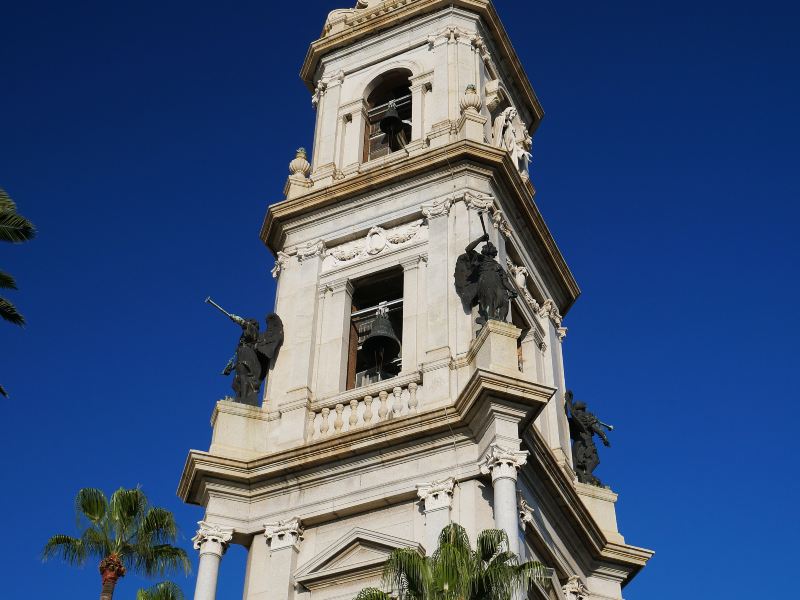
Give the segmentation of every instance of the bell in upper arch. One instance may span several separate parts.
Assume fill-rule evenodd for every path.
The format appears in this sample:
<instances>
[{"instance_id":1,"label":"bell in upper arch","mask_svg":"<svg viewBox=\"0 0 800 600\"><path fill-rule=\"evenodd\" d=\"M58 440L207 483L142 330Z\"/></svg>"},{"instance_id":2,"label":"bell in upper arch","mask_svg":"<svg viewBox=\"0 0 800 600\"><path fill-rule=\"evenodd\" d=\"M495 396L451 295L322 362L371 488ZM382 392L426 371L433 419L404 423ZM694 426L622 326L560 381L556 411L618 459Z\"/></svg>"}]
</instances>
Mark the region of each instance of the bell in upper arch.
<instances>
[{"instance_id":1,"label":"bell in upper arch","mask_svg":"<svg viewBox=\"0 0 800 600\"><path fill-rule=\"evenodd\" d=\"M397 136L404 129L404 122L400 119L395 100L391 100L388 104L386 112L379 124L381 131L388 136L392 137Z\"/></svg>"},{"instance_id":2,"label":"bell in upper arch","mask_svg":"<svg viewBox=\"0 0 800 600\"><path fill-rule=\"evenodd\" d=\"M374 356L375 362L374 367L378 373L384 372L393 361L399 357L401 350L401 343L394 331L390 321L386 313L386 309L382 307L378 309L378 313L373 322L370 333L362 344L362 350L369 358Z\"/></svg>"}]
</instances>

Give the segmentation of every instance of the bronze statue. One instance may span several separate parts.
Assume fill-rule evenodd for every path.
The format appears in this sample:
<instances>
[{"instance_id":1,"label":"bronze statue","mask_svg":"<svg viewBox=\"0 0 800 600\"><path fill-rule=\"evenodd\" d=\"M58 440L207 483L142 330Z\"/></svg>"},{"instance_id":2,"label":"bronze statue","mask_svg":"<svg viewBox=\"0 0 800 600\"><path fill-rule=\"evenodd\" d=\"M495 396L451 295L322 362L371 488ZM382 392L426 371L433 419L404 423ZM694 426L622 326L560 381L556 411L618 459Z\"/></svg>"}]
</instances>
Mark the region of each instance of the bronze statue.
<instances>
[{"instance_id":1,"label":"bronze statue","mask_svg":"<svg viewBox=\"0 0 800 600\"><path fill-rule=\"evenodd\" d=\"M567 391L565 397L566 403L565 408L569 420L570 436L573 441L572 450L573 466L579 482L603 487L601 481L593 475L593 471L600 463L598 452L592 436L598 435L606 447L611 445L603 429L614 430L613 426L603 423L593 414L587 411L587 405L583 402L573 402L573 391Z\"/></svg>"},{"instance_id":2,"label":"bronze statue","mask_svg":"<svg viewBox=\"0 0 800 600\"><path fill-rule=\"evenodd\" d=\"M208 297L206 302L217 308L243 329L239 340L235 354L228 362L222 374L226 376L234 373L232 387L235 393L234 401L259 407L259 390L284 339L283 325L279 315L272 313L266 316L267 329L261 334L258 322L254 319L245 319L227 312Z\"/></svg>"},{"instance_id":3,"label":"bronze statue","mask_svg":"<svg viewBox=\"0 0 800 600\"><path fill-rule=\"evenodd\" d=\"M506 271L496 259L497 249L489 240L489 234L485 234L469 244L462 255L457 260L454 276L456 290L466 311L470 311L477 303L480 316L476 322L482 325L489 320L505 321L508 314L510 299L516 298L518 294ZM480 253L474 250L481 241L485 243Z\"/></svg>"}]
</instances>

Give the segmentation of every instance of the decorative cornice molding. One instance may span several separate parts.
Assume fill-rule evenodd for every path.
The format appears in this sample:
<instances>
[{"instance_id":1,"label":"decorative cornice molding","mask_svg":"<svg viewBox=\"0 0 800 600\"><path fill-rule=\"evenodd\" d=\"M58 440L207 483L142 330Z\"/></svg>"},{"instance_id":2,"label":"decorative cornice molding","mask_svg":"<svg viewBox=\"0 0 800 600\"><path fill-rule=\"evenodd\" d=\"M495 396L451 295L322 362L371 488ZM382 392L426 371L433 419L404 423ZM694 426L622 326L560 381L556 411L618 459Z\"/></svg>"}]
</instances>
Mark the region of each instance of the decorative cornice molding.
<instances>
[{"instance_id":1,"label":"decorative cornice molding","mask_svg":"<svg viewBox=\"0 0 800 600\"><path fill-rule=\"evenodd\" d=\"M281 520L274 522L264 524L264 535L271 549L274 550L291 547L303 540L304 529L299 518L293 518L286 520Z\"/></svg>"},{"instance_id":2,"label":"decorative cornice molding","mask_svg":"<svg viewBox=\"0 0 800 600\"><path fill-rule=\"evenodd\" d=\"M419 498L425 502L425 512L429 512L445 508L449 509L452 504L453 494L455 483L455 479L451 477L446 479L417 485Z\"/></svg>"},{"instance_id":3,"label":"decorative cornice molding","mask_svg":"<svg viewBox=\"0 0 800 600\"><path fill-rule=\"evenodd\" d=\"M468 208L480 212L484 212L488 214L494 228L498 230L507 238L511 237L511 230L509 225L502 212L498 206L493 195L489 194L475 194L467 190L463 195L463 200Z\"/></svg>"},{"instance_id":4,"label":"decorative cornice molding","mask_svg":"<svg viewBox=\"0 0 800 600\"><path fill-rule=\"evenodd\" d=\"M422 213L425 218L430 220L439 217L448 215L451 207L454 202L454 199L450 197L446 197L438 200L430 204L422 204L421 209Z\"/></svg>"},{"instance_id":5,"label":"decorative cornice molding","mask_svg":"<svg viewBox=\"0 0 800 600\"><path fill-rule=\"evenodd\" d=\"M480 463L480 469L482 473L486 475L491 474L493 484L497 479L506 478L517 479L517 470L525 464L529 453L526 451L518 451L505 449L495 443L490 446Z\"/></svg>"},{"instance_id":6,"label":"decorative cornice molding","mask_svg":"<svg viewBox=\"0 0 800 600\"><path fill-rule=\"evenodd\" d=\"M531 307L533 311L538 313L540 306L528 289L527 284L527 278L529 274L527 267L515 265L511 259L507 257L506 260L506 264L509 271L512 276L511 278L526 303Z\"/></svg>"},{"instance_id":7,"label":"decorative cornice molding","mask_svg":"<svg viewBox=\"0 0 800 600\"><path fill-rule=\"evenodd\" d=\"M192 540L194 549L199 550L201 554L208 552L221 556L225 551L233 535L233 529L226 528L204 521L198 521L199 528Z\"/></svg>"},{"instance_id":8,"label":"decorative cornice molding","mask_svg":"<svg viewBox=\"0 0 800 600\"><path fill-rule=\"evenodd\" d=\"M543 303L539 311L539 317L543 319L548 318L552 321L557 328L560 328L562 323L562 317L557 306L552 299L546 299Z\"/></svg>"}]
</instances>

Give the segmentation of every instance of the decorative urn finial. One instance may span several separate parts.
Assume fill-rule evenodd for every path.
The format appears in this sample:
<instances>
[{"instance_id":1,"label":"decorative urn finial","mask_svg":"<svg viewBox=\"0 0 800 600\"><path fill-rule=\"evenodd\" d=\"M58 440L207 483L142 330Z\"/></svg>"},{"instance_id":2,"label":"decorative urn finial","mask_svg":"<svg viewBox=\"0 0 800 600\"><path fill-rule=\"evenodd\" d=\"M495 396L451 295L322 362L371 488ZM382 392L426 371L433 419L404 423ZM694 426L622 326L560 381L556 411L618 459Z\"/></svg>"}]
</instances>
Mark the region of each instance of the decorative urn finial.
<instances>
[{"instance_id":1,"label":"decorative urn finial","mask_svg":"<svg viewBox=\"0 0 800 600\"><path fill-rule=\"evenodd\" d=\"M301 147L296 151L296 156L289 164L290 176L299 175L304 178L307 178L311 170L311 166L307 159L306 149Z\"/></svg>"},{"instance_id":2,"label":"decorative urn finial","mask_svg":"<svg viewBox=\"0 0 800 600\"><path fill-rule=\"evenodd\" d=\"M477 91L476 85L470 83L466 88L464 96L460 99L460 106L462 114L468 110L476 112L479 112L482 106L482 101Z\"/></svg>"}]
</instances>

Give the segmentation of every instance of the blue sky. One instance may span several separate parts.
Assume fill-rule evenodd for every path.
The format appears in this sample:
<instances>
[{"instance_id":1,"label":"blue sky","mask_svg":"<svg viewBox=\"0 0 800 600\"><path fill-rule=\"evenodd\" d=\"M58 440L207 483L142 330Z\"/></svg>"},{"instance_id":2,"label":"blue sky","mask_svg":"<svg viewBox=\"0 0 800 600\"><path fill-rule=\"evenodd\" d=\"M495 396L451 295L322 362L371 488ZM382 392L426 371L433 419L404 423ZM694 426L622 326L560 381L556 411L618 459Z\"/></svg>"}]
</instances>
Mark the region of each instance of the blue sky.
<instances>
[{"instance_id":1,"label":"blue sky","mask_svg":"<svg viewBox=\"0 0 800 600\"><path fill-rule=\"evenodd\" d=\"M604 420L617 426L596 473L619 493L618 518L627 541L656 549L653 561L626 590L627 600L672 600L677 597L748 599L785 595L786 575L797 570L794 442L797 362L798 166L798 11L790 2L517 2L498 0L496 4L547 114L534 140L533 176L539 205L584 293L565 320L570 332L564 346L568 383ZM48 535L73 531L72 500L79 487L143 486L153 502L176 511L187 550L202 509L182 505L174 494L188 448L208 448L210 411L230 383L218 375L238 340L232 325L201 302L209 294L240 314L262 315L273 306L272 258L257 237L266 206L279 199L295 147L310 146L314 116L308 92L297 76L308 43L317 37L327 12L351 1L264 2L0 2L3 39L0 49L0 181L39 228L39 237L28 245L0 247L0 267L16 275L21 291L9 294L30 321L24 330L0 324L0 380L14 395L1 408L5 596L81 599L100 592L95 565L79 570L38 560ZM224 559L218 599L240 599L245 552L235 546ZM115 597L132 600L139 580L127 576ZM177 579L189 593L195 582Z\"/></svg>"}]
</instances>

